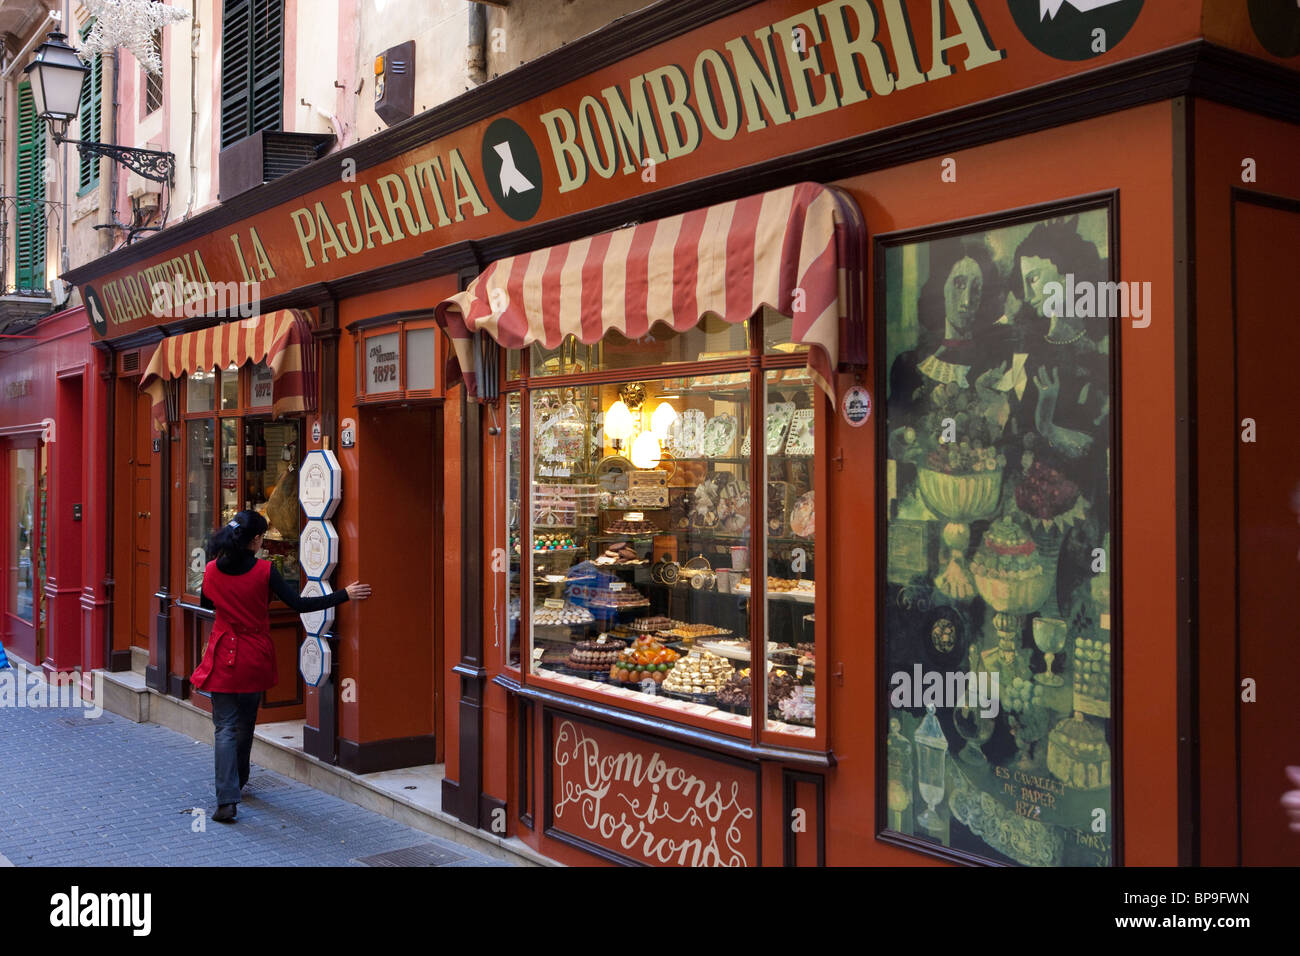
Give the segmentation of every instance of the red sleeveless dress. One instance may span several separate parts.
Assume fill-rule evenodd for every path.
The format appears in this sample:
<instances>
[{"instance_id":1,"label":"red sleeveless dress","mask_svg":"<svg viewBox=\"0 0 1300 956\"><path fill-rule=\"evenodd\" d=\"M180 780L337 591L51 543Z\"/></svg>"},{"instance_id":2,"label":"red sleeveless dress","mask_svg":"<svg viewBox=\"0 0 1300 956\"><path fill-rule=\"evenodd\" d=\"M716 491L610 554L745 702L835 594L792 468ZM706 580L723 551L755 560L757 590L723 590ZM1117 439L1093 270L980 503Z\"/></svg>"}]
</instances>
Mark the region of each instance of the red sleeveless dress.
<instances>
[{"instance_id":1,"label":"red sleeveless dress","mask_svg":"<svg viewBox=\"0 0 1300 956\"><path fill-rule=\"evenodd\" d=\"M237 693L263 692L277 684L278 674L274 649L270 636L269 604L271 564L265 560L256 561L254 567L244 574L230 575L218 570L215 560L207 563L201 592L215 605L215 620L205 654L190 678L193 686L206 692Z\"/></svg>"}]
</instances>

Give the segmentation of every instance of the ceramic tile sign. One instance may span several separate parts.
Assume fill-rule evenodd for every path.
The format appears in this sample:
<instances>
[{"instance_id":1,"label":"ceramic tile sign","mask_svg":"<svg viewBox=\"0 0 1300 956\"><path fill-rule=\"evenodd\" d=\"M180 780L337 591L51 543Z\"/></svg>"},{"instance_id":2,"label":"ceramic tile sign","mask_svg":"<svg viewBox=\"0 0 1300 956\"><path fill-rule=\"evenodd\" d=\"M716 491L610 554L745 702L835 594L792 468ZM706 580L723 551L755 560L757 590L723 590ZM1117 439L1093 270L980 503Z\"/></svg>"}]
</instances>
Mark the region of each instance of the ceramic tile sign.
<instances>
[{"instance_id":1,"label":"ceramic tile sign","mask_svg":"<svg viewBox=\"0 0 1300 956\"><path fill-rule=\"evenodd\" d=\"M854 385L845 392L841 404L845 420L853 427L861 427L867 422L871 413L871 397L867 389L859 385Z\"/></svg>"},{"instance_id":2,"label":"ceramic tile sign","mask_svg":"<svg viewBox=\"0 0 1300 956\"><path fill-rule=\"evenodd\" d=\"M332 651L327 636L309 635L304 641L299 652L299 669L305 683L309 686L316 687L329 675L332 665Z\"/></svg>"},{"instance_id":3,"label":"ceramic tile sign","mask_svg":"<svg viewBox=\"0 0 1300 956\"><path fill-rule=\"evenodd\" d=\"M333 625L335 617L335 609L331 607L323 610L303 613L299 616L309 636L318 636L328 630ZM330 594L333 590L330 584L324 581L310 581L302 588L301 595L304 599Z\"/></svg>"},{"instance_id":4,"label":"ceramic tile sign","mask_svg":"<svg viewBox=\"0 0 1300 956\"><path fill-rule=\"evenodd\" d=\"M299 562L310 580L320 581L329 577L336 568L339 557L339 536L332 523L325 519L311 519L306 523L299 540Z\"/></svg>"},{"instance_id":5,"label":"ceramic tile sign","mask_svg":"<svg viewBox=\"0 0 1300 956\"><path fill-rule=\"evenodd\" d=\"M341 469L337 458L331 451L318 449L308 452L300 469L299 488L299 500L308 519L326 519L332 517L341 499Z\"/></svg>"}]
</instances>

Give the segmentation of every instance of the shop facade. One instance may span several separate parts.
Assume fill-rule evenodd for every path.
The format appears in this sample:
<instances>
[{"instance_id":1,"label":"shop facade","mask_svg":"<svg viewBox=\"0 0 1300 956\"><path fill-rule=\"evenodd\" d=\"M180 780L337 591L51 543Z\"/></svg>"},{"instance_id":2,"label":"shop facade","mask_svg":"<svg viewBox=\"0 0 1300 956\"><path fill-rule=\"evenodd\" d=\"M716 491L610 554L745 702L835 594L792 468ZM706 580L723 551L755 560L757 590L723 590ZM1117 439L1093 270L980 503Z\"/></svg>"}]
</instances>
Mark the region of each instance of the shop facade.
<instances>
[{"instance_id":1,"label":"shop facade","mask_svg":"<svg viewBox=\"0 0 1300 956\"><path fill-rule=\"evenodd\" d=\"M147 549L115 539L114 651L148 646L150 686L182 698L208 626L194 590L203 534L238 507L266 508L286 578L297 572L306 520L289 497L309 452L329 450L338 459L335 581L372 580L376 599L340 609L328 632L337 669L314 688L296 672L304 626L290 613L276 619L281 685L267 693L262 720L305 719L307 752L357 771L445 763L444 810L568 863L752 865L955 862L1042 865L1281 862L1283 817L1254 782L1276 776L1297 716L1267 694L1242 709L1239 687L1289 660L1266 596L1297 550L1286 534L1295 451L1269 433L1285 378L1244 375L1254 360L1297 347L1268 263L1295 251L1296 52L1279 47L1252 11L1212 2L1159 11L1130 0L1087 11L1019 2L665 4L637 13L482 88L70 274L88 303L94 338L112 364L114 522L148 512ZM222 284L257 284L257 306L238 316L216 300ZM139 571L130 614L122 606L126 566Z\"/></svg>"},{"instance_id":2,"label":"shop facade","mask_svg":"<svg viewBox=\"0 0 1300 956\"><path fill-rule=\"evenodd\" d=\"M0 641L21 658L43 668L47 675L89 671L104 664L107 611L110 601L105 574L104 481L94 456L101 447L105 413L97 397L100 369L83 309L73 308L44 319L29 332L4 338L0 359L0 455L3 459L4 507L0 517L5 585L0 600Z\"/></svg>"}]
</instances>

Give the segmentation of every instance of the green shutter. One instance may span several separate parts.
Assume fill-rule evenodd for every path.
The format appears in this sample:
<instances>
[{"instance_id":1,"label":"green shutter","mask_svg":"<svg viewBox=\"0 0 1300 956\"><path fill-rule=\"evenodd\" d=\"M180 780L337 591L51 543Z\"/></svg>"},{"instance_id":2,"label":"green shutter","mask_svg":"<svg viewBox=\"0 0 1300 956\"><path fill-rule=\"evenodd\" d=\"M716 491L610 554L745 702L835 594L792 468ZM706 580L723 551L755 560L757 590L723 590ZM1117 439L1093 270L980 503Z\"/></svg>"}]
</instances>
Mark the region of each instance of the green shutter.
<instances>
[{"instance_id":1,"label":"green shutter","mask_svg":"<svg viewBox=\"0 0 1300 956\"><path fill-rule=\"evenodd\" d=\"M45 132L43 123L37 116L29 82L25 81L18 86L17 196L17 230L16 253L17 286L19 290L46 290L45 266L46 234L44 174L45 150Z\"/></svg>"},{"instance_id":2,"label":"green shutter","mask_svg":"<svg viewBox=\"0 0 1300 956\"><path fill-rule=\"evenodd\" d=\"M283 56L284 0L224 0L222 29L221 126L221 144L223 148L259 130L280 128L283 109Z\"/></svg>"},{"instance_id":3,"label":"green shutter","mask_svg":"<svg viewBox=\"0 0 1300 956\"><path fill-rule=\"evenodd\" d=\"M91 142L100 142L102 126L102 57L96 53L91 70L83 86L79 114L79 139ZM79 194L85 194L99 182L100 157L93 155L79 155ZM83 41L93 25L93 20L82 32Z\"/></svg>"}]
</instances>

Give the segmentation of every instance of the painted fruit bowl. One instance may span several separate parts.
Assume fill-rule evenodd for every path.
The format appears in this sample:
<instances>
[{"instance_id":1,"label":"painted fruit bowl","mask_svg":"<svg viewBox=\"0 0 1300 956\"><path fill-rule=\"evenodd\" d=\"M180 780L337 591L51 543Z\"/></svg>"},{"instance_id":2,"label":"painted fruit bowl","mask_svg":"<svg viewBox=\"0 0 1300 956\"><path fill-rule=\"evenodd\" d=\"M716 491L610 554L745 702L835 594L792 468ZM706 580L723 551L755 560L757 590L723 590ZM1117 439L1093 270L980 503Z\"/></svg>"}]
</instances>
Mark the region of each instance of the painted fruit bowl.
<instances>
[{"instance_id":1,"label":"painted fruit bowl","mask_svg":"<svg viewBox=\"0 0 1300 956\"><path fill-rule=\"evenodd\" d=\"M951 522L966 523L987 517L996 510L1001 495L1002 469L969 473L950 473L917 466L917 484L922 500L931 511Z\"/></svg>"},{"instance_id":2,"label":"painted fruit bowl","mask_svg":"<svg viewBox=\"0 0 1300 956\"><path fill-rule=\"evenodd\" d=\"M980 596L996 611L1011 614L1026 614L1037 610L1047 598L1054 584L1053 577L1047 573L1034 541L1010 517L1003 517L990 526L970 563L970 569Z\"/></svg>"}]
</instances>

